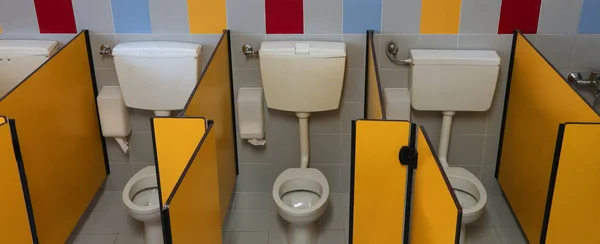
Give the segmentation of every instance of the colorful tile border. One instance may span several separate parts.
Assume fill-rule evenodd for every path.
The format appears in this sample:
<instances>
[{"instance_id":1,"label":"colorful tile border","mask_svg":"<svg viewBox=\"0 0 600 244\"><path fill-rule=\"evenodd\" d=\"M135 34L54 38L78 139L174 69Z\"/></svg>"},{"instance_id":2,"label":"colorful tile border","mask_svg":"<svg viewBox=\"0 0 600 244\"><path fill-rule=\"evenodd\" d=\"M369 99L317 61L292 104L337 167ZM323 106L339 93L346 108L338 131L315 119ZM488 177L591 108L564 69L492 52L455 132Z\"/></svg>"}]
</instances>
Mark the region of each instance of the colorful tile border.
<instances>
[{"instance_id":1,"label":"colorful tile border","mask_svg":"<svg viewBox=\"0 0 600 244\"><path fill-rule=\"evenodd\" d=\"M578 27L578 33L583 34L600 34L600 15L597 10L600 9L600 0L584 0L582 7L582 11L580 17L580 21Z\"/></svg>"},{"instance_id":2,"label":"colorful tile border","mask_svg":"<svg viewBox=\"0 0 600 244\"><path fill-rule=\"evenodd\" d=\"M368 30L373 30L378 33L381 29L382 7L382 0L343 0L343 34L364 34Z\"/></svg>"},{"instance_id":3,"label":"colorful tile border","mask_svg":"<svg viewBox=\"0 0 600 244\"><path fill-rule=\"evenodd\" d=\"M420 31L421 34L458 34L460 21L461 8L462 0L422 0Z\"/></svg>"},{"instance_id":4,"label":"colorful tile border","mask_svg":"<svg viewBox=\"0 0 600 244\"><path fill-rule=\"evenodd\" d=\"M226 0L213 0L209 1L203 0L187 0L190 31L193 34L221 34L227 26Z\"/></svg>"},{"instance_id":5,"label":"colorful tile border","mask_svg":"<svg viewBox=\"0 0 600 244\"><path fill-rule=\"evenodd\" d=\"M304 32L303 0L265 0L266 34L303 34Z\"/></svg>"},{"instance_id":6,"label":"colorful tile border","mask_svg":"<svg viewBox=\"0 0 600 244\"><path fill-rule=\"evenodd\" d=\"M114 28L116 33L152 33L150 15L149 4L149 0L111 0L113 18L114 22Z\"/></svg>"},{"instance_id":7,"label":"colorful tile border","mask_svg":"<svg viewBox=\"0 0 600 244\"><path fill-rule=\"evenodd\" d=\"M512 34L514 30L519 30L524 34L536 34L537 32L539 18L542 0L502 0L501 11L498 34Z\"/></svg>"},{"instance_id":8,"label":"colorful tile border","mask_svg":"<svg viewBox=\"0 0 600 244\"><path fill-rule=\"evenodd\" d=\"M71 0L34 0L40 33L77 33L75 18Z\"/></svg>"}]
</instances>

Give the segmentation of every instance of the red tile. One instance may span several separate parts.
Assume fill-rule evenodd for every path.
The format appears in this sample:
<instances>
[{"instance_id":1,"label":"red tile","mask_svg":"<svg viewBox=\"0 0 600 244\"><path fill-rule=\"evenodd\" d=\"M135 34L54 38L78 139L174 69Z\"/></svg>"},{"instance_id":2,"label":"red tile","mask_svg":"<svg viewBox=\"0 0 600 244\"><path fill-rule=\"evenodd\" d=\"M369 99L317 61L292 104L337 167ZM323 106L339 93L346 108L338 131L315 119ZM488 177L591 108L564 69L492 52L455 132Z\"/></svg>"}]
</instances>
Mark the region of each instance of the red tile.
<instances>
[{"instance_id":1,"label":"red tile","mask_svg":"<svg viewBox=\"0 0 600 244\"><path fill-rule=\"evenodd\" d=\"M77 31L73 9L71 0L34 0L38 22L39 28L41 33L76 33Z\"/></svg>"},{"instance_id":2,"label":"red tile","mask_svg":"<svg viewBox=\"0 0 600 244\"><path fill-rule=\"evenodd\" d=\"M542 0L503 0L502 2L500 20L498 32L500 34L512 34L515 29L520 30L525 34L533 34L537 33L538 22L541 5Z\"/></svg>"},{"instance_id":3,"label":"red tile","mask_svg":"<svg viewBox=\"0 0 600 244\"><path fill-rule=\"evenodd\" d=\"M303 0L265 0L266 24L266 30L267 34L304 34L303 17Z\"/></svg>"}]
</instances>

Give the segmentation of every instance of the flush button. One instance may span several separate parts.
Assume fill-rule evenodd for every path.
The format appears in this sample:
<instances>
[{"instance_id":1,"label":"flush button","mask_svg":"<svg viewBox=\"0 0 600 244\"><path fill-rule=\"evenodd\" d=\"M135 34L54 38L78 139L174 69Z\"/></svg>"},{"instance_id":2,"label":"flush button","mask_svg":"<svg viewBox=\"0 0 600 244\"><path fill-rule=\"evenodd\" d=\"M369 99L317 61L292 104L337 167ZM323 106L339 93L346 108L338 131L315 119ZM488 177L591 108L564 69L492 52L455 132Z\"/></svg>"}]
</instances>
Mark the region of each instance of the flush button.
<instances>
[{"instance_id":1,"label":"flush button","mask_svg":"<svg viewBox=\"0 0 600 244\"><path fill-rule=\"evenodd\" d=\"M295 47L295 54L309 54L310 52L310 48L309 43L297 43Z\"/></svg>"}]
</instances>

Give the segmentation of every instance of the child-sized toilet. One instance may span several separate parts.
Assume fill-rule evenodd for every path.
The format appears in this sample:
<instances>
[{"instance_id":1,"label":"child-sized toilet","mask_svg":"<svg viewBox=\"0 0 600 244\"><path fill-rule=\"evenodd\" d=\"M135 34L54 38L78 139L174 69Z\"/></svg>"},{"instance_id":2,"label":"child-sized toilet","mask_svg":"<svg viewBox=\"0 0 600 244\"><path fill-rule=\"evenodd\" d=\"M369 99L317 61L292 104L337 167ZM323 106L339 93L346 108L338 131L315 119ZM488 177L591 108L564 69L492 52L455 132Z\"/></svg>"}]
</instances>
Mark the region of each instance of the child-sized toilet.
<instances>
[{"instance_id":1,"label":"child-sized toilet","mask_svg":"<svg viewBox=\"0 0 600 244\"><path fill-rule=\"evenodd\" d=\"M148 166L137 172L127 183L122 193L123 201L128 210L129 214L136 220L144 222L145 231L144 236L147 244L163 244L163 238L161 218L158 187L156 175L156 170L154 166Z\"/></svg>"},{"instance_id":2,"label":"child-sized toilet","mask_svg":"<svg viewBox=\"0 0 600 244\"><path fill-rule=\"evenodd\" d=\"M338 109L342 91L344 76L346 51L344 43L328 42L289 42L263 42L260 49L260 63L263 86L267 107L283 111L294 112L299 119L300 147L301 156L299 168L291 168L284 171L275 180L273 188L273 199L277 207L277 211L282 218L289 222L287 237L289 244L315 244L319 233L316 222L326 210L329 194L329 185L323 173L316 169L308 168L309 162L309 137L308 118L311 112L328 111Z\"/></svg>"}]
</instances>

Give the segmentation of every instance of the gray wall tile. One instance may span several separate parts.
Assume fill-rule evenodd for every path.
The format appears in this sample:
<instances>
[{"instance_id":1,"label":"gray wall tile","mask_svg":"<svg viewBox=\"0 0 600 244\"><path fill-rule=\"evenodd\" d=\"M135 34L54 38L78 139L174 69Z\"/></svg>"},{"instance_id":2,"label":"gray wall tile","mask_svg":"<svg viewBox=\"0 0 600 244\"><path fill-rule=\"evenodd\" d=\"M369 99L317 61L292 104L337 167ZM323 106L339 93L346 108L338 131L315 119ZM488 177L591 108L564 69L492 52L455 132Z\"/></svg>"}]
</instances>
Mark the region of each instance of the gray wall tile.
<instances>
[{"instance_id":1,"label":"gray wall tile","mask_svg":"<svg viewBox=\"0 0 600 244\"><path fill-rule=\"evenodd\" d=\"M487 135L499 135L502 121L503 108L504 104L500 102L493 102L491 107L489 111L488 112L488 116L487 129L486 131Z\"/></svg>"},{"instance_id":2,"label":"gray wall tile","mask_svg":"<svg viewBox=\"0 0 600 244\"><path fill-rule=\"evenodd\" d=\"M385 70L380 70L379 73L380 81L383 88L408 88L409 76L409 70L405 69L387 69Z\"/></svg>"},{"instance_id":3,"label":"gray wall tile","mask_svg":"<svg viewBox=\"0 0 600 244\"><path fill-rule=\"evenodd\" d=\"M265 35L231 35L232 51L232 64L233 68L250 68L259 69L259 59L257 55L249 56L244 55L240 48L245 44L251 44L255 49L259 49L262 42L265 41Z\"/></svg>"},{"instance_id":4,"label":"gray wall tile","mask_svg":"<svg viewBox=\"0 0 600 244\"><path fill-rule=\"evenodd\" d=\"M495 50L496 45L497 35L460 35L458 42L458 49L468 49L489 50Z\"/></svg>"},{"instance_id":5,"label":"gray wall tile","mask_svg":"<svg viewBox=\"0 0 600 244\"><path fill-rule=\"evenodd\" d=\"M118 144L114 139L115 138L106 138L106 145L109 162L114 163L125 163L129 162L129 154L125 154L122 150Z\"/></svg>"},{"instance_id":6,"label":"gray wall tile","mask_svg":"<svg viewBox=\"0 0 600 244\"><path fill-rule=\"evenodd\" d=\"M483 162L481 162L485 165L495 165L497 160L498 149L499 145L499 136L487 135L485 140L485 144Z\"/></svg>"},{"instance_id":7,"label":"gray wall tile","mask_svg":"<svg viewBox=\"0 0 600 244\"><path fill-rule=\"evenodd\" d=\"M342 42L343 38L343 35L339 34L306 34L304 38L307 41L325 41L338 42Z\"/></svg>"},{"instance_id":8,"label":"gray wall tile","mask_svg":"<svg viewBox=\"0 0 600 244\"><path fill-rule=\"evenodd\" d=\"M271 193L273 185L271 179L271 166L268 164L239 164L239 174L237 180L236 188L236 192L248 192L267 193Z\"/></svg>"},{"instance_id":9,"label":"gray wall tile","mask_svg":"<svg viewBox=\"0 0 600 244\"><path fill-rule=\"evenodd\" d=\"M342 34L342 0L304 0L304 33L311 34Z\"/></svg>"},{"instance_id":10,"label":"gray wall tile","mask_svg":"<svg viewBox=\"0 0 600 244\"><path fill-rule=\"evenodd\" d=\"M349 193L350 192L351 184L351 166L349 165L342 165L341 168L341 192L345 193Z\"/></svg>"},{"instance_id":11,"label":"gray wall tile","mask_svg":"<svg viewBox=\"0 0 600 244\"><path fill-rule=\"evenodd\" d=\"M351 163L351 158L352 154L351 145L352 141L350 135L342 135L340 136L341 144L341 163L346 165L350 165Z\"/></svg>"},{"instance_id":12,"label":"gray wall tile","mask_svg":"<svg viewBox=\"0 0 600 244\"><path fill-rule=\"evenodd\" d=\"M346 68L349 69L365 69L366 41L366 35L352 35L346 34L348 35L343 35L343 40L346 44L347 59L347 63Z\"/></svg>"},{"instance_id":13,"label":"gray wall tile","mask_svg":"<svg viewBox=\"0 0 600 244\"><path fill-rule=\"evenodd\" d=\"M149 0L150 15L151 19L153 33L189 33L189 26L187 2L186 0Z\"/></svg>"},{"instance_id":14,"label":"gray wall tile","mask_svg":"<svg viewBox=\"0 0 600 244\"><path fill-rule=\"evenodd\" d=\"M20 39L31 40L40 40L41 38L41 34L37 33L2 33L4 34L0 34L0 39L9 40L16 40Z\"/></svg>"},{"instance_id":15,"label":"gray wall tile","mask_svg":"<svg viewBox=\"0 0 600 244\"><path fill-rule=\"evenodd\" d=\"M78 29L88 29L92 32L99 33L115 33L114 27L113 18L110 0L73 0L72 2L75 18L76 24Z\"/></svg>"},{"instance_id":16,"label":"gray wall tile","mask_svg":"<svg viewBox=\"0 0 600 244\"><path fill-rule=\"evenodd\" d=\"M484 145L485 135L452 135L450 141L449 152L448 157L448 161L451 166L481 165Z\"/></svg>"},{"instance_id":17,"label":"gray wall tile","mask_svg":"<svg viewBox=\"0 0 600 244\"><path fill-rule=\"evenodd\" d=\"M269 157L268 153L267 148L271 146L269 142L264 146L254 146L245 140L238 139L237 138L238 147L239 163L244 164L269 163Z\"/></svg>"},{"instance_id":18,"label":"gray wall tile","mask_svg":"<svg viewBox=\"0 0 600 244\"><path fill-rule=\"evenodd\" d=\"M33 0L19 0L17 1L0 1L0 22L2 26L2 33L39 33L38 23Z\"/></svg>"},{"instance_id":19,"label":"gray wall tile","mask_svg":"<svg viewBox=\"0 0 600 244\"><path fill-rule=\"evenodd\" d=\"M457 112L453 118L452 129L451 134L486 134L486 126L487 112Z\"/></svg>"},{"instance_id":20,"label":"gray wall tile","mask_svg":"<svg viewBox=\"0 0 600 244\"><path fill-rule=\"evenodd\" d=\"M153 41L164 41L183 42L190 42L191 40L191 35L189 34L153 34Z\"/></svg>"},{"instance_id":21,"label":"gray wall tile","mask_svg":"<svg viewBox=\"0 0 600 244\"><path fill-rule=\"evenodd\" d=\"M299 167L300 163L300 151L298 127L298 122L296 116L291 113L273 110L269 111L269 121L268 121L266 134L267 140L267 148L269 155L269 160L273 166L273 175L275 179L284 169L294 167Z\"/></svg>"},{"instance_id":22,"label":"gray wall tile","mask_svg":"<svg viewBox=\"0 0 600 244\"><path fill-rule=\"evenodd\" d=\"M342 112L341 121L341 129L342 127L341 133L344 134L350 134L351 132L351 121L354 120L358 119L362 119L364 115L364 103L343 103L341 107L341 114Z\"/></svg>"},{"instance_id":23,"label":"gray wall tile","mask_svg":"<svg viewBox=\"0 0 600 244\"><path fill-rule=\"evenodd\" d=\"M538 35L536 39L535 45L538 49L549 61L553 65L558 69L570 68L572 64L573 57L573 53L575 46L575 35Z\"/></svg>"},{"instance_id":24,"label":"gray wall tile","mask_svg":"<svg viewBox=\"0 0 600 244\"><path fill-rule=\"evenodd\" d=\"M233 34L263 34L266 32L265 25L265 1L261 0L226 0L227 8L227 16L228 28L231 29Z\"/></svg>"},{"instance_id":25,"label":"gray wall tile","mask_svg":"<svg viewBox=\"0 0 600 244\"><path fill-rule=\"evenodd\" d=\"M462 6L461 17L459 33L464 34L496 34L498 29L498 23L500 15L501 0L462 0Z\"/></svg>"},{"instance_id":26,"label":"gray wall tile","mask_svg":"<svg viewBox=\"0 0 600 244\"><path fill-rule=\"evenodd\" d=\"M193 43L198 43L202 44L202 65L203 69L205 68L219 41L221 37L221 35L211 34L192 34L189 40Z\"/></svg>"},{"instance_id":27,"label":"gray wall tile","mask_svg":"<svg viewBox=\"0 0 600 244\"><path fill-rule=\"evenodd\" d=\"M441 129L442 116L442 112L432 111L420 111L412 109L411 114L411 121L419 125L424 126L428 134L439 134Z\"/></svg>"},{"instance_id":28,"label":"gray wall tile","mask_svg":"<svg viewBox=\"0 0 600 244\"><path fill-rule=\"evenodd\" d=\"M328 182L330 189L330 193L342 193L341 188L342 190L341 183L341 165L312 165L309 167L314 168L315 168L321 171L326 178Z\"/></svg>"},{"instance_id":29,"label":"gray wall tile","mask_svg":"<svg viewBox=\"0 0 600 244\"><path fill-rule=\"evenodd\" d=\"M324 165L341 164L340 134L314 134L310 136L310 165Z\"/></svg>"},{"instance_id":30,"label":"gray wall tile","mask_svg":"<svg viewBox=\"0 0 600 244\"><path fill-rule=\"evenodd\" d=\"M577 31L583 0L571 0L567 1L561 0L544 0L542 4L538 27L538 34L555 34L576 33Z\"/></svg>"},{"instance_id":31,"label":"gray wall tile","mask_svg":"<svg viewBox=\"0 0 600 244\"><path fill-rule=\"evenodd\" d=\"M340 115L341 117L340 108L335 110L327 111L324 112L312 113L309 118L309 133L312 134L323 134L321 133L335 134L340 132ZM298 128L295 129L298 131Z\"/></svg>"},{"instance_id":32,"label":"gray wall tile","mask_svg":"<svg viewBox=\"0 0 600 244\"><path fill-rule=\"evenodd\" d=\"M460 167L464 168L470 172L480 180L481 180L481 174L482 166L480 165L474 165L470 166L462 166Z\"/></svg>"},{"instance_id":33,"label":"gray wall tile","mask_svg":"<svg viewBox=\"0 0 600 244\"><path fill-rule=\"evenodd\" d=\"M419 35L381 35L380 43L380 47L377 52L377 54L379 61L380 69L407 69L408 66L401 64L396 64L391 62L386 55L386 51L389 41L396 41L398 44L399 50L396 56L397 59L402 59L409 58L410 54L410 49L419 48Z\"/></svg>"},{"instance_id":34,"label":"gray wall tile","mask_svg":"<svg viewBox=\"0 0 600 244\"><path fill-rule=\"evenodd\" d=\"M239 68L241 69L235 68L237 69L233 69L234 89L235 98L237 99L237 94L240 88L262 87L262 79L261 74L259 69L253 69Z\"/></svg>"},{"instance_id":35,"label":"gray wall tile","mask_svg":"<svg viewBox=\"0 0 600 244\"><path fill-rule=\"evenodd\" d=\"M394 0L383 0L382 21L382 34L419 34L420 30L421 0L406 0L402 1Z\"/></svg>"},{"instance_id":36,"label":"gray wall tile","mask_svg":"<svg viewBox=\"0 0 600 244\"><path fill-rule=\"evenodd\" d=\"M300 41L304 40L304 35L302 34L269 34L267 35L266 36L266 41Z\"/></svg>"},{"instance_id":37,"label":"gray wall tile","mask_svg":"<svg viewBox=\"0 0 600 244\"><path fill-rule=\"evenodd\" d=\"M95 71L96 79L99 90L104 86L117 86L119 85L118 80L115 69L95 69Z\"/></svg>"},{"instance_id":38,"label":"gray wall tile","mask_svg":"<svg viewBox=\"0 0 600 244\"><path fill-rule=\"evenodd\" d=\"M501 66L500 68L500 72L496 86L493 102L503 102L505 97L506 88L508 79L508 75L509 67L507 66Z\"/></svg>"},{"instance_id":39,"label":"gray wall tile","mask_svg":"<svg viewBox=\"0 0 600 244\"><path fill-rule=\"evenodd\" d=\"M57 41L59 44L59 48L61 48L73 39L76 35L74 34L41 34L40 37L41 40L46 40Z\"/></svg>"},{"instance_id":40,"label":"gray wall tile","mask_svg":"<svg viewBox=\"0 0 600 244\"><path fill-rule=\"evenodd\" d=\"M154 115L153 111L149 110L145 110L137 109L130 108L129 111L132 128L133 132L144 132L148 133L152 132L151 127L151 123L150 119L155 116Z\"/></svg>"},{"instance_id":41,"label":"gray wall tile","mask_svg":"<svg viewBox=\"0 0 600 244\"><path fill-rule=\"evenodd\" d=\"M600 35L576 35L575 46L573 66L575 68L582 69L597 70L600 66L600 48L598 48L598 43L600 43Z\"/></svg>"},{"instance_id":42,"label":"gray wall tile","mask_svg":"<svg viewBox=\"0 0 600 244\"><path fill-rule=\"evenodd\" d=\"M126 163L110 163L109 165L111 173L108 177L105 183L105 191L123 191L126 184L133 175L133 171L132 164Z\"/></svg>"},{"instance_id":43,"label":"gray wall tile","mask_svg":"<svg viewBox=\"0 0 600 244\"><path fill-rule=\"evenodd\" d=\"M488 195L501 195L501 193L499 185L495 177L495 173L496 167L495 165L486 165L482 166L482 183L487 191Z\"/></svg>"},{"instance_id":44,"label":"gray wall tile","mask_svg":"<svg viewBox=\"0 0 600 244\"><path fill-rule=\"evenodd\" d=\"M132 133L130 141L130 162L154 162L154 151L153 146L152 137L151 133Z\"/></svg>"},{"instance_id":45,"label":"gray wall tile","mask_svg":"<svg viewBox=\"0 0 600 244\"><path fill-rule=\"evenodd\" d=\"M152 34L115 34L115 40L117 44L120 43L126 42L145 41L153 41L154 39L154 35Z\"/></svg>"},{"instance_id":46,"label":"gray wall tile","mask_svg":"<svg viewBox=\"0 0 600 244\"><path fill-rule=\"evenodd\" d=\"M341 194L330 194L328 204L325 211L318 221L319 229L324 230L340 230L344 228L345 215L346 215L343 211L344 209L342 205ZM327 242L330 243L342 243L340 242ZM319 236L324 235L322 231Z\"/></svg>"},{"instance_id":47,"label":"gray wall tile","mask_svg":"<svg viewBox=\"0 0 600 244\"><path fill-rule=\"evenodd\" d=\"M365 75L365 69L355 69L357 70L350 69L346 69L345 74L344 86L343 87L342 102L364 102Z\"/></svg>"},{"instance_id":48,"label":"gray wall tile","mask_svg":"<svg viewBox=\"0 0 600 244\"><path fill-rule=\"evenodd\" d=\"M90 43L91 47L99 47L104 44L107 44L114 47L116 43L114 34L90 34ZM94 67L97 69L101 68L105 68L114 69L114 64L112 56L108 55L102 55L97 51L92 52Z\"/></svg>"},{"instance_id":49,"label":"gray wall tile","mask_svg":"<svg viewBox=\"0 0 600 244\"><path fill-rule=\"evenodd\" d=\"M427 49L457 49L458 43L458 35L419 35L418 48Z\"/></svg>"}]
</instances>

